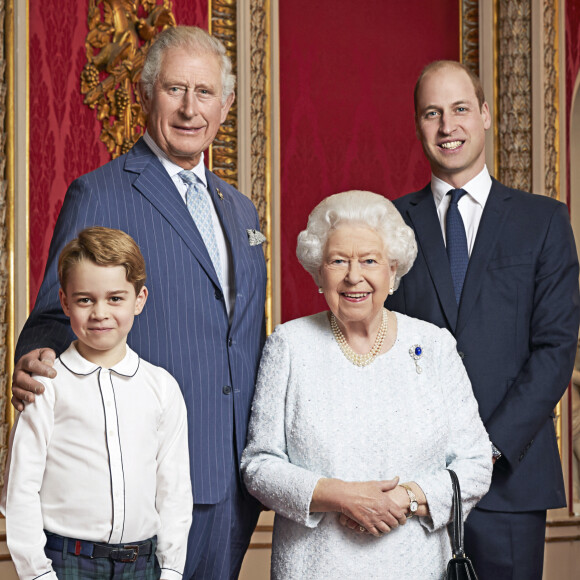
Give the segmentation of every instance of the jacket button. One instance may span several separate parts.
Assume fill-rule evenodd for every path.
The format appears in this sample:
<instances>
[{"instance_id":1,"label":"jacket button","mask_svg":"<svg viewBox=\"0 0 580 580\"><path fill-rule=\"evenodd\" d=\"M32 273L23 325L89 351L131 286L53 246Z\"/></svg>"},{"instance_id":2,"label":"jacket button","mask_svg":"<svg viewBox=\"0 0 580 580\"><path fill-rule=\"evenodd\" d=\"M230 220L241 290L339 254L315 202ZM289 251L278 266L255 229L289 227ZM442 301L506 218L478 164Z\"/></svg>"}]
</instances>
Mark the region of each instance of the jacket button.
<instances>
[{"instance_id":1,"label":"jacket button","mask_svg":"<svg viewBox=\"0 0 580 580\"><path fill-rule=\"evenodd\" d=\"M231 387L229 385L227 385L222 388L223 394L228 395L231 393Z\"/></svg>"},{"instance_id":2,"label":"jacket button","mask_svg":"<svg viewBox=\"0 0 580 580\"><path fill-rule=\"evenodd\" d=\"M458 355L459 355L461 359L464 359L465 355L462 351L458 351Z\"/></svg>"},{"instance_id":3,"label":"jacket button","mask_svg":"<svg viewBox=\"0 0 580 580\"><path fill-rule=\"evenodd\" d=\"M230 348L233 344L233 339L230 337L228 340L228 345Z\"/></svg>"}]
</instances>

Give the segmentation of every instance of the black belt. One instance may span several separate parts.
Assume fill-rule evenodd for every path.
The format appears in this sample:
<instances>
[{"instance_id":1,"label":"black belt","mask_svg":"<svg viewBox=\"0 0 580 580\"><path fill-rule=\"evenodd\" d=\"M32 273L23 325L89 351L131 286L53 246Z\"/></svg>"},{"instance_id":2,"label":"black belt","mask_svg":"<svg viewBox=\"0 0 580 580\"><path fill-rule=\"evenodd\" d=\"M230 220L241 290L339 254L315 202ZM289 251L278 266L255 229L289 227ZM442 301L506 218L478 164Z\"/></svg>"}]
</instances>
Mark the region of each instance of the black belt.
<instances>
[{"instance_id":1,"label":"black belt","mask_svg":"<svg viewBox=\"0 0 580 580\"><path fill-rule=\"evenodd\" d=\"M124 563L135 562L138 557L150 555L154 549L153 547L155 538L141 542L137 542L130 544L103 544L63 537L52 533L46 533L47 537L46 548L59 551L63 550L66 540L66 552L77 555L87 556L91 558L108 558L112 560Z\"/></svg>"}]
</instances>

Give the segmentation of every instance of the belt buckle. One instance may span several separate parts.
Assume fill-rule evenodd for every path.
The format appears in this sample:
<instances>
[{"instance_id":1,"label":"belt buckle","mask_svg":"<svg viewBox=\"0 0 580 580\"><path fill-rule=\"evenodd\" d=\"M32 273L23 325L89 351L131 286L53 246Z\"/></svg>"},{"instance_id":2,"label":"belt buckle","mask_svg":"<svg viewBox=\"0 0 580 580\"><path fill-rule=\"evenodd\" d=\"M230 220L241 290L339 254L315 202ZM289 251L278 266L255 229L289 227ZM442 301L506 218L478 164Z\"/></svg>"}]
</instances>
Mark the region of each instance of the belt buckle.
<instances>
[{"instance_id":1,"label":"belt buckle","mask_svg":"<svg viewBox=\"0 0 580 580\"><path fill-rule=\"evenodd\" d=\"M113 558L122 563L131 563L136 561L139 554L139 545L126 545L117 550L119 554L119 558ZM125 553L127 553L125 558Z\"/></svg>"}]
</instances>

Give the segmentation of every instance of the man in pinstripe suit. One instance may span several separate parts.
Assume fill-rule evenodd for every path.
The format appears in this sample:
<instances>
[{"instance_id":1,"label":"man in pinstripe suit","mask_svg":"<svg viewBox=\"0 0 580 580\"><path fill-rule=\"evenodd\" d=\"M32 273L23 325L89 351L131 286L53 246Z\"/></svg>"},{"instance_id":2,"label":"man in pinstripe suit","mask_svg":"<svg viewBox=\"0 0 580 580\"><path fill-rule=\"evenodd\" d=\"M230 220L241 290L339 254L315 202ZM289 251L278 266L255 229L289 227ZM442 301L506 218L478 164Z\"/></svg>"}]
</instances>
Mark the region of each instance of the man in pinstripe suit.
<instances>
[{"instance_id":1,"label":"man in pinstripe suit","mask_svg":"<svg viewBox=\"0 0 580 580\"><path fill-rule=\"evenodd\" d=\"M190 461L195 506L184 577L188 579L236 578L260 509L243 488L237 466L243 449L258 363L264 337L265 266L257 213L252 202L203 166L203 152L212 142L234 99L234 79L223 45L198 28L176 27L162 32L148 54L140 85L143 108L147 115L147 133L128 153L75 181L68 189L51 244L45 277L35 305L18 341L13 387L15 405L21 408L43 390L30 376L31 372L52 376L51 362L73 339L69 324L58 304L57 256L64 245L86 226L100 225L124 230L136 239L145 257L150 281L150 307L134 326L129 345L146 359L169 370L180 384L188 408ZM198 216L189 213L185 201L192 179L210 203L208 215L218 251L216 257L196 226ZM186 178L179 173L188 169L196 175Z\"/></svg>"}]
</instances>

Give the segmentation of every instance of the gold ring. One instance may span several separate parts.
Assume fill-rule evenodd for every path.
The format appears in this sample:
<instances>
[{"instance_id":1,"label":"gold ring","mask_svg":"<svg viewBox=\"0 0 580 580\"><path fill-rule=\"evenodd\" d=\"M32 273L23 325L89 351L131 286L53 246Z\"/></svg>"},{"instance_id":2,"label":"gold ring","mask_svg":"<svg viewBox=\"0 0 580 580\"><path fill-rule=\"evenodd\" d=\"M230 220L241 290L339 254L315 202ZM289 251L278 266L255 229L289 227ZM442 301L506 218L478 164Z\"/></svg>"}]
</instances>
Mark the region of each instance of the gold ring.
<instances>
[{"instance_id":1,"label":"gold ring","mask_svg":"<svg viewBox=\"0 0 580 580\"><path fill-rule=\"evenodd\" d=\"M361 524L359 527L359 531L362 532L366 531L365 526L364 528Z\"/></svg>"}]
</instances>

